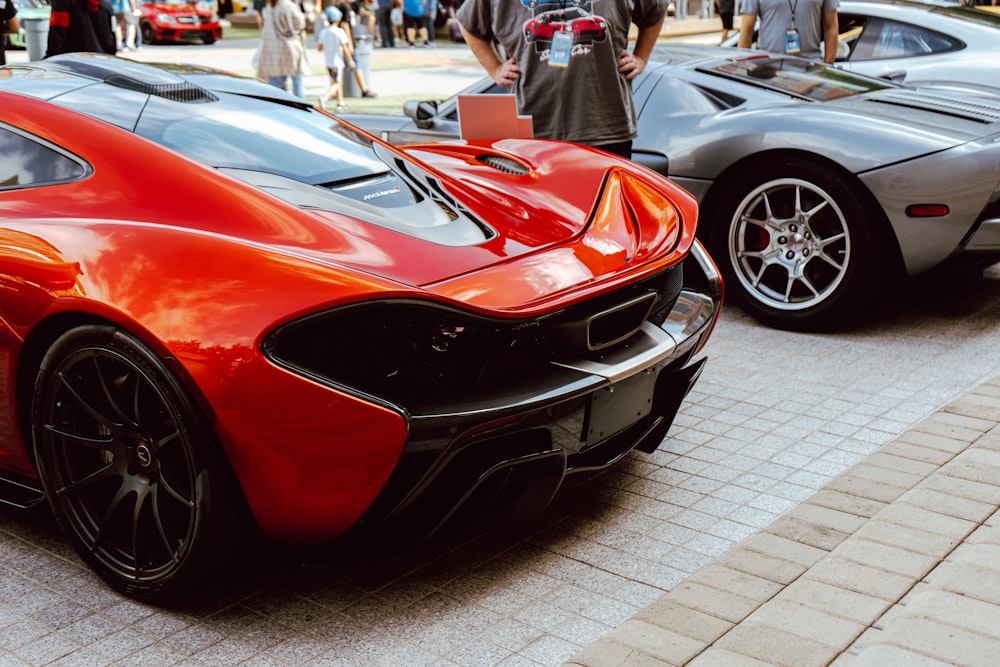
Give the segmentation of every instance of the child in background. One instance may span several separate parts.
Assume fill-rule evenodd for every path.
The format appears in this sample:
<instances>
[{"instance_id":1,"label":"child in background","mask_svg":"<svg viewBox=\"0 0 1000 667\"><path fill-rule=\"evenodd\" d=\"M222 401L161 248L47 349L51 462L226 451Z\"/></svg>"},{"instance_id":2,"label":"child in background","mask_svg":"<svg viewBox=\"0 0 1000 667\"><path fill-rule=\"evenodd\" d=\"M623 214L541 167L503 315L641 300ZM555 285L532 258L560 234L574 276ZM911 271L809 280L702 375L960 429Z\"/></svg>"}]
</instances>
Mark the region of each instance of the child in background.
<instances>
[{"instance_id":1,"label":"child in background","mask_svg":"<svg viewBox=\"0 0 1000 667\"><path fill-rule=\"evenodd\" d=\"M337 111L342 111L345 107L343 99L343 88L342 83L345 66L354 67L353 58L348 47L348 37L342 28L338 25L342 17L342 12L336 7L331 5L325 8L324 12L327 24L320 32L317 38L317 49L323 54L326 67L329 74L330 84L326 91L319 96L319 105L324 111L331 96L335 96L337 101L336 105Z\"/></svg>"},{"instance_id":2,"label":"child in background","mask_svg":"<svg viewBox=\"0 0 1000 667\"><path fill-rule=\"evenodd\" d=\"M396 40L404 41L405 37L403 29L403 9L402 0L393 0L390 12L390 19L393 32Z\"/></svg>"}]
</instances>

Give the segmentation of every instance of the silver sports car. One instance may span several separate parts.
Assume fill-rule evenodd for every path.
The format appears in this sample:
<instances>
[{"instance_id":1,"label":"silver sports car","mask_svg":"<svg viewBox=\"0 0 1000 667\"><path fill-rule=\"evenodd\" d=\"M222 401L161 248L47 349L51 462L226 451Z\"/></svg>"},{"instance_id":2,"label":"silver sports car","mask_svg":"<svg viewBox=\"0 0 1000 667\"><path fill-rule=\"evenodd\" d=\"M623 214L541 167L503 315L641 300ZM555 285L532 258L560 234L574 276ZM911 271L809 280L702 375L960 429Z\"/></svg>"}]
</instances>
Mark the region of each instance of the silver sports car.
<instances>
[{"instance_id":1,"label":"silver sports car","mask_svg":"<svg viewBox=\"0 0 1000 667\"><path fill-rule=\"evenodd\" d=\"M644 73L633 82L639 116L639 135L634 144L634 159L674 179L698 198L701 207L699 232L727 280L727 293L759 320L782 328L809 329L839 324L898 277L917 275L950 263L982 268L1000 259L1000 98L966 96L945 90L908 87L795 58L713 47L659 45ZM444 102L409 102L406 117L352 115L348 120L397 144L457 138L459 129L455 98ZM486 78L466 92L504 92Z\"/></svg>"},{"instance_id":2,"label":"silver sports car","mask_svg":"<svg viewBox=\"0 0 1000 667\"><path fill-rule=\"evenodd\" d=\"M1000 93L1000 13L962 6L946 0L925 0L918 2L903 0L843 0L838 10L840 39L837 60L838 67L871 76L886 77L912 84L933 83L956 83L995 86ZM736 46L739 38L735 35L724 42L725 46Z\"/></svg>"}]
</instances>

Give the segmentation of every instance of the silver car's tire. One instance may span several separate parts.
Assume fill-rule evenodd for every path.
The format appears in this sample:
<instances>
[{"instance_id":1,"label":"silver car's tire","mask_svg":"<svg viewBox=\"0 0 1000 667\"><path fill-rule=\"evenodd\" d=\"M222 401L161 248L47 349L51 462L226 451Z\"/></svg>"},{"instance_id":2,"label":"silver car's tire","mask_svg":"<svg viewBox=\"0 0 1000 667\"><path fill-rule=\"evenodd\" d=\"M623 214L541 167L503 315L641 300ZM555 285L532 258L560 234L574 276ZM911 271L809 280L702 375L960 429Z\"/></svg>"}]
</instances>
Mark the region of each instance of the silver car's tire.
<instances>
[{"instance_id":1,"label":"silver car's tire","mask_svg":"<svg viewBox=\"0 0 1000 667\"><path fill-rule=\"evenodd\" d=\"M864 300L867 278L875 268L873 261L876 218L866 210L867 195L842 175L829 168L803 160L793 159L766 163L730 187L715 210L711 233L712 253L726 280L727 293L734 296L748 313L770 326L798 330L825 328L841 323Z\"/></svg>"}]
</instances>

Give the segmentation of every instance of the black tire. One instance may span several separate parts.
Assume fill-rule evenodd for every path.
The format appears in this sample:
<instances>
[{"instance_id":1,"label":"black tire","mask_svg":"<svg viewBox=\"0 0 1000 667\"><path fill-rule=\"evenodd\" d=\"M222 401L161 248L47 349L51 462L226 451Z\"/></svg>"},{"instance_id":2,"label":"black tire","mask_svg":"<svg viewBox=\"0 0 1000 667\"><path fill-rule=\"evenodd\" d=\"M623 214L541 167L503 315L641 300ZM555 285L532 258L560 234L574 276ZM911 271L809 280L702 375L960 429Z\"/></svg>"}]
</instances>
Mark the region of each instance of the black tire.
<instances>
[{"instance_id":1,"label":"black tire","mask_svg":"<svg viewBox=\"0 0 1000 667\"><path fill-rule=\"evenodd\" d=\"M111 326L91 325L75 328L59 337L46 353L37 376L32 407L34 451L42 483L56 519L84 561L115 589L140 600L159 602L188 595L222 559L220 520L228 505L217 445L201 414L169 369L137 339Z\"/></svg>"},{"instance_id":2,"label":"black tire","mask_svg":"<svg viewBox=\"0 0 1000 667\"><path fill-rule=\"evenodd\" d=\"M710 250L723 275L727 292L751 315L767 325L793 330L820 330L842 324L874 292L870 279L875 273L877 227L881 218L865 207L870 197L831 168L798 158L765 163L727 187L718 199L711 218Z\"/></svg>"},{"instance_id":3,"label":"black tire","mask_svg":"<svg viewBox=\"0 0 1000 667\"><path fill-rule=\"evenodd\" d=\"M151 45L156 43L154 30L152 24L148 21L142 21L140 28L143 44Z\"/></svg>"}]
</instances>

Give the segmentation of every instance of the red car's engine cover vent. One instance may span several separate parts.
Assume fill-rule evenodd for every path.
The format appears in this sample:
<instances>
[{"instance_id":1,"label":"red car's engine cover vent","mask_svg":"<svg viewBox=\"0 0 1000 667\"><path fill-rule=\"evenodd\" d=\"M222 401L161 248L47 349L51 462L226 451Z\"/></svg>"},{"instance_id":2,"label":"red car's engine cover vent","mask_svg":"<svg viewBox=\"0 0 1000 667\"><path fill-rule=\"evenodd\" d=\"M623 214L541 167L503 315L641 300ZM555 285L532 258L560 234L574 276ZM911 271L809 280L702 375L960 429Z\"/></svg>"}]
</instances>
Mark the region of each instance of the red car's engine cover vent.
<instances>
[{"instance_id":1,"label":"red car's engine cover vent","mask_svg":"<svg viewBox=\"0 0 1000 667\"><path fill-rule=\"evenodd\" d=\"M486 154L477 156L477 160L502 172L514 175L526 175L530 173L530 169L525 165L513 159L501 156L490 154Z\"/></svg>"}]
</instances>

